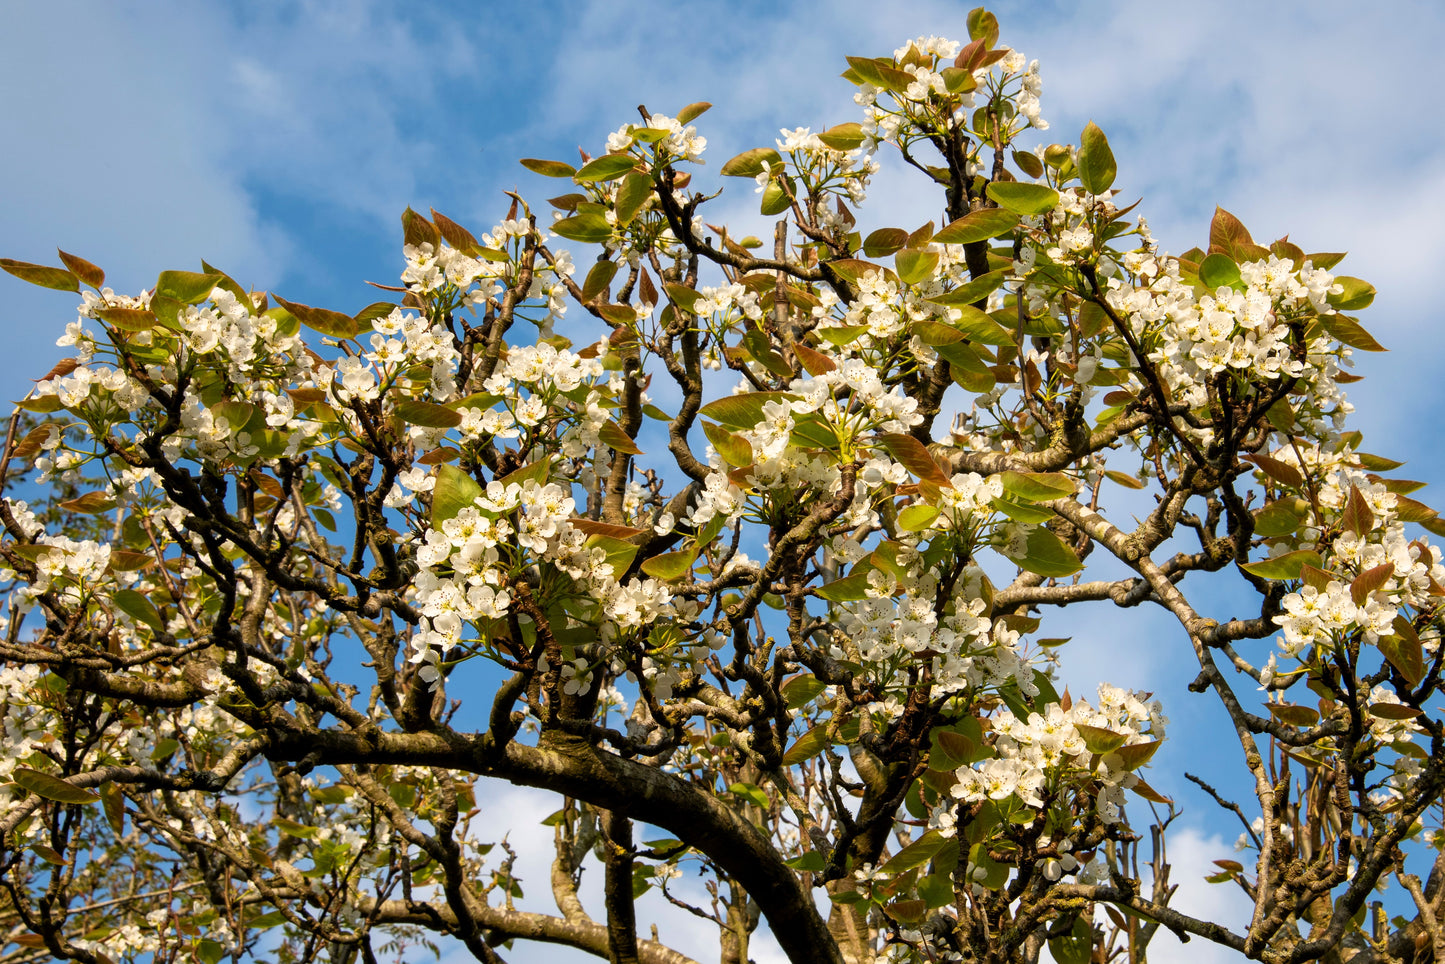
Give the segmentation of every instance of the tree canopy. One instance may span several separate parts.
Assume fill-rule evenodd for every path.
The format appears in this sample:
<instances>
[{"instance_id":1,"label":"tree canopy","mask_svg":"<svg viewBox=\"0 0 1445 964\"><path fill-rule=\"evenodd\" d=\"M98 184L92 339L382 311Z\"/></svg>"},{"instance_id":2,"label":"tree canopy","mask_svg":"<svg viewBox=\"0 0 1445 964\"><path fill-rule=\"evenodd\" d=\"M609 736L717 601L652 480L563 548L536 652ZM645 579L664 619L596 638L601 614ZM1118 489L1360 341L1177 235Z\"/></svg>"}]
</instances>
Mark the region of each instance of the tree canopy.
<instances>
[{"instance_id":1,"label":"tree canopy","mask_svg":"<svg viewBox=\"0 0 1445 964\"><path fill-rule=\"evenodd\" d=\"M1285 237L1266 245L1221 209L1198 248L1169 256L1119 193L1109 139L1091 122L1072 145L1046 142L1038 67L1001 42L996 18L977 9L964 42L922 36L883 56L846 59L858 118L817 132L801 126L705 175L704 102L625 123L578 163L524 158L523 166L562 185L544 209L514 194L504 220L480 236L438 212L403 214L405 270L385 298L353 315L246 289L215 266L165 271L139 295L113 293L100 266L61 251L59 267L0 260L10 275L83 298L59 342L72 348L10 417L0 470L5 600L0 676L6 753L0 756L0 961L401 961L448 940L491 963L524 941L555 942L616 962L687 963L648 917L669 904L716 926L722 964L742 964L763 925L792 962L955 961L1143 961L1159 928L1269 962L1442 960L1445 726L1440 697L1441 521L1348 424L1351 354L1382 348L1356 318L1375 289ZM1199 786L1243 826L1243 856L1221 855L1213 882L1248 895L1253 917L1235 927L1175 901L1167 843L1176 805L1147 781L1169 721L1159 700L1105 683L1084 695L1057 686L1073 606L1111 609L1126 652L1135 608L1160 607L1178 626L1166 644L1199 667L1192 689L1218 700L1250 799ZM938 191L938 223L859 230L880 151L896 152ZM501 783L550 791L551 875L526 881L492 802ZM740 236L708 214L721 190L757 194L772 237ZM1234 583L1229 613L1197 586ZM603 880L599 901L582 892L587 870Z\"/></svg>"}]
</instances>

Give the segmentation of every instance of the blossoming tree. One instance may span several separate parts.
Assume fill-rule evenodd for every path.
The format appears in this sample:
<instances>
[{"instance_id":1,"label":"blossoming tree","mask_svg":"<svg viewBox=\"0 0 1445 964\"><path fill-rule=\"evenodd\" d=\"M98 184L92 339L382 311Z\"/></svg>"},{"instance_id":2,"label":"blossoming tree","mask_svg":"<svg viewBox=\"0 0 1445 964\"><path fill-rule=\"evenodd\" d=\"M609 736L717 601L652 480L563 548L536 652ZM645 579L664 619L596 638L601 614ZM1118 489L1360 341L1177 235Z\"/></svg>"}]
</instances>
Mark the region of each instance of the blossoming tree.
<instances>
[{"instance_id":1,"label":"blossoming tree","mask_svg":"<svg viewBox=\"0 0 1445 964\"><path fill-rule=\"evenodd\" d=\"M12 276L84 297L60 344L74 347L11 417L3 456L6 604L0 804L2 960L380 960L449 938L490 963L519 941L556 942L614 961L687 962L646 919L664 901L717 925L722 962L743 962L763 920L790 961L1060 961L1142 960L1159 928L1272 962L1440 960L1442 875L1441 555L1418 530L1442 526L1347 425L1350 351L1380 348L1353 317L1374 290L1285 238L1265 246L1220 210L1204 246L1170 257L1114 198L1115 162L1104 133L1090 123L1075 146L1042 143L1037 65L999 43L995 18L974 10L967 44L922 37L881 58L848 58L862 119L815 133L801 128L721 165L777 222L766 244L709 223L695 105L621 126L594 158L522 163L567 185L547 218L523 201L480 238L441 214L404 216L406 268L391 300L349 315L246 290L218 269L167 271L138 296L112 293L99 266L62 252L63 268L3 261ZM1167 610L1202 691L1221 701L1254 800L1203 789L1246 825L1247 861L1220 860L1216 882L1249 895L1253 917L1233 929L1173 903L1166 830L1175 809L1142 775L1166 731L1160 703L1104 683L1084 700L1053 685L1071 605ZM550 880L524 880L488 797L496 780L555 793ZM856 215L886 149L937 183L942 221L859 232ZM1207 615L1190 596L1201 572L1234 574L1237 610ZM1387 914L1373 893L1392 879L1403 893ZM580 886L588 867L603 881L598 900Z\"/></svg>"}]
</instances>

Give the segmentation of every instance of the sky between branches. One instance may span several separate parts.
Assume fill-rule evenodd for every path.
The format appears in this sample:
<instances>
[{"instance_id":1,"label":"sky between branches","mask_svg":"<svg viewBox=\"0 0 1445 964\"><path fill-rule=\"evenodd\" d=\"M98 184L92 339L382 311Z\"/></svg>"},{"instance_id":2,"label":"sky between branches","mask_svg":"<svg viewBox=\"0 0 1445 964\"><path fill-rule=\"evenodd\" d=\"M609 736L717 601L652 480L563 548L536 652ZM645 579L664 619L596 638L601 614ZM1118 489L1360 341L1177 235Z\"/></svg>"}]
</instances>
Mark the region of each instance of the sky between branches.
<instances>
[{"instance_id":1,"label":"sky between branches","mask_svg":"<svg viewBox=\"0 0 1445 964\"><path fill-rule=\"evenodd\" d=\"M434 207L480 233L506 212L502 191L518 187L540 213L559 187L518 167L519 156L575 159L578 145L598 154L608 132L635 118L638 103L669 115L693 100L716 104L697 124L709 141L707 175L734 153L771 142L782 126L820 129L858 118L842 57L886 54L912 36L935 34L965 40L968 3L908 2L753 3L561 2L426 5L378 0L217 3L10 0L0 41L0 185L0 256L54 264L57 245L104 266L116 291L136 293L165 268L196 269L204 257L244 283L306 303L353 311L377 298L361 281L392 282L401 269L399 211ZM1203 241L1216 202L1239 216L1260 241L1288 233L1307 250L1351 250L1340 270L1372 281L1381 294L1361 319L1391 353L1357 358L1366 381L1349 388L1369 451L1409 460L1406 476L1445 484L1436 382L1445 358L1434 288L1445 248L1445 132L1434 114L1445 84L1445 11L1429 3L1069 3L1032 0L995 4L1004 42L1041 61L1049 138L1071 143L1089 118L1106 130L1118 158L1122 203L1138 198L1163 248L1177 253ZM1185 788L1182 763L1221 778L1238 763L1213 756L1210 729L1223 715L1185 690L1191 661L1175 626L1142 612L1070 611L1064 678L1088 695L1097 679L1159 692L1175 724L1149 780L1186 801L1175 876L1225 909L1229 899L1196 878L1238 833ZM0 394L16 399L63 354L53 342L73 316L65 294L46 291L0 276ZM860 215L860 227L915 227L938 215L939 195L887 160ZM735 181L709 211L709 221L758 226L752 184ZM679 919L689 952L708 955L715 937ZM545 861L537 861L530 878L544 892ZM561 960L549 948L513 960ZM1422 496L1441 508L1434 486Z\"/></svg>"}]
</instances>

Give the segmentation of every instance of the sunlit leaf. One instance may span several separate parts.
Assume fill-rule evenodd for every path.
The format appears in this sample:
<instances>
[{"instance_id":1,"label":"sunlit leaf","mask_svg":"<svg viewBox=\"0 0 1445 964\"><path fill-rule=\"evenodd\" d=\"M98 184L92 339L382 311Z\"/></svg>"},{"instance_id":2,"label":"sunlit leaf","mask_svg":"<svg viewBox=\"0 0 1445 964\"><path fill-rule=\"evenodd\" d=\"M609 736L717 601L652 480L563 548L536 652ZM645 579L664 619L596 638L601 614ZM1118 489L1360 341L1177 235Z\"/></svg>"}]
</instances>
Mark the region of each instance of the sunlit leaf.
<instances>
[{"instance_id":1,"label":"sunlit leaf","mask_svg":"<svg viewBox=\"0 0 1445 964\"><path fill-rule=\"evenodd\" d=\"M1001 207L1020 215L1027 216L1039 215L1052 211L1059 201L1059 195L1057 191L1044 185L1025 182L1006 182L996 181L989 184L986 191L987 195Z\"/></svg>"},{"instance_id":2,"label":"sunlit leaf","mask_svg":"<svg viewBox=\"0 0 1445 964\"><path fill-rule=\"evenodd\" d=\"M79 805L92 803L100 799L100 795L92 790L79 787L53 775L25 767L17 767L12 771L11 778L14 782L26 790L40 797L61 803Z\"/></svg>"}]
</instances>

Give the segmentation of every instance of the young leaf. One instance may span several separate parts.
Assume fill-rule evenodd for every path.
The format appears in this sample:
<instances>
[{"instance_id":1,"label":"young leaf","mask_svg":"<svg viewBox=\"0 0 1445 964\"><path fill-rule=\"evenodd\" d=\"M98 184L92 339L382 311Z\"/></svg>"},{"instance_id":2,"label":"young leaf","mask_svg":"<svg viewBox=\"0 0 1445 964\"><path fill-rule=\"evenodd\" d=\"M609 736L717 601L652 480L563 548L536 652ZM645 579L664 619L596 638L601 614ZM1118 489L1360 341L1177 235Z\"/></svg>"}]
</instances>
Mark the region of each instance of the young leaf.
<instances>
[{"instance_id":1,"label":"young leaf","mask_svg":"<svg viewBox=\"0 0 1445 964\"><path fill-rule=\"evenodd\" d=\"M710 108L713 105L709 102L694 102L683 108L678 114L676 118L679 123L684 125L688 124Z\"/></svg>"},{"instance_id":2,"label":"young leaf","mask_svg":"<svg viewBox=\"0 0 1445 964\"><path fill-rule=\"evenodd\" d=\"M346 340L354 337L359 333L360 327L352 317L336 311L290 302L273 293L274 299L302 324L324 335L339 340Z\"/></svg>"},{"instance_id":3,"label":"young leaf","mask_svg":"<svg viewBox=\"0 0 1445 964\"><path fill-rule=\"evenodd\" d=\"M1052 210L1058 204L1059 196L1057 191L1044 185L1024 182L1007 182L997 181L989 184L986 191L988 196L1003 208L1023 216L1031 216L1044 214Z\"/></svg>"},{"instance_id":4,"label":"young leaf","mask_svg":"<svg viewBox=\"0 0 1445 964\"><path fill-rule=\"evenodd\" d=\"M20 279L36 285L57 290L79 292L79 279L70 270L39 265L0 257L0 269Z\"/></svg>"},{"instance_id":5,"label":"young leaf","mask_svg":"<svg viewBox=\"0 0 1445 964\"><path fill-rule=\"evenodd\" d=\"M165 629L165 623L157 609L146 596L134 590L121 589L112 594L112 601L116 607L139 623L145 624L159 633Z\"/></svg>"},{"instance_id":6,"label":"young leaf","mask_svg":"<svg viewBox=\"0 0 1445 964\"><path fill-rule=\"evenodd\" d=\"M754 457L751 445L747 439L730 432L718 425L704 421L703 426L705 435L725 462L735 467L743 467L753 465Z\"/></svg>"},{"instance_id":7,"label":"young leaf","mask_svg":"<svg viewBox=\"0 0 1445 964\"><path fill-rule=\"evenodd\" d=\"M596 158L583 165L574 175L574 180L581 182L603 182L617 179L637 167L637 159L628 154L608 154Z\"/></svg>"},{"instance_id":8,"label":"young leaf","mask_svg":"<svg viewBox=\"0 0 1445 964\"><path fill-rule=\"evenodd\" d=\"M689 573L698 555L697 548L660 554L643 561L640 568L646 575L666 581L672 581L681 578Z\"/></svg>"},{"instance_id":9,"label":"young leaf","mask_svg":"<svg viewBox=\"0 0 1445 964\"><path fill-rule=\"evenodd\" d=\"M1074 550L1047 528L1040 526L1031 531L1027 538L1025 555L1014 560L1021 569L1050 578L1062 578L1073 574L1082 568L1082 564Z\"/></svg>"},{"instance_id":10,"label":"young leaf","mask_svg":"<svg viewBox=\"0 0 1445 964\"><path fill-rule=\"evenodd\" d=\"M79 805L92 803L100 799L99 794L87 789L79 787L50 774L24 767L17 767L12 772L11 776L14 782L26 790L43 798L62 803Z\"/></svg>"},{"instance_id":11,"label":"young leaf","mask_svg":"<svg viewBox=\"0 0 1445 964\"><path fill-rule=\"evenodd\" d=\"M624 177L618 192L615 209L619 225L625 225L631 222L637 213L652 195L653 185L651 178L645 174L630 171Z\"/></svg>"},{"instance_id":12,"label":"young leaf","mask_svg":"<svg viewBox=\"0 0 1445 964\"><path fill-rule=\"evenodd\" d=\"M609 419L599 428L598 435L603 444L619 452L631 455L639 455L643 454L633 441L615 421Z\"/></svg>"},{"instance_id":13,"label":"young leaf","mask_svg":"<svg viewBox=\"0 0 1445 964\"><path fill-rule=\"evenodd\" d=\"M981 208L951 222L933 236L932 241L942 244L965 244L992 239L1012 231L1019 222L1019 215L1002 208Z\"/></svg>"},{"instance_id":14,"label":"young leaf","mask_svg":"<svg viewBox=\"0 0 1445 964\"><path fill-rule=\"evenodd\" d=\"M160 273L155 289L156 293L184 304L197 304L208 299L211 293L224 278L220 273L202 273L183 271L165 271Z\"/></svg>"},{"instance_id":15,"label":"young leaf","mask_svg":"<svg viewBox=\"0 0 1445 964\"><path fill-rule=\"evenodd\" d=\"M812 727L785 752L782 758L783 766L794 766L800 764L822 752L828 744L826 726L818 725Z\"/></svg>"},{"instance_id":16,"label":"young leaf","mask_svg":"<svg viewBox=\"0 0 1445 964\"><path fill-rule=\"evenodd\" d=\"M1240 568L1260 578L1270 580L1279 580L1300 579L1304 565L1319 567L1322 561L1318 553L1311 550L1299 550L1240 566Z\"/></svg>"},{"instance_id":17,"label":"young leaf","mask_svg":"<svg viewBox=\"0 0 1445 964\"><path fill-rule=\"evenodd\" d=\"M105 277L104 271L87 260L61 250L57 249L58 254L66 268L82 281L94 288L99 289L103 286Z\"/></svg>"},{"instance_id":18,"label":"young leaf","mask_svg":"<svg viewBox=\"0 0 1445 964\"><path fill-rule=\"evenodd\" d=\"M1208 255L1200 264L1199 269L1200 282L1211 290L1232 286L1241 280L1240 269L1231 257L1219 252Z\"/></svg>"},{"instance_id":19,"label":"young leaf","mask_svg":"<svg viewBox=\"0 0 1445 964\"><path fill-rule=\"evenodd\" d=\"M940 514L940 510L935 506L924 504L914 504L906 507L899 512L897 519L898 528L904 531L918 531L928 528Z\"/></svg>"},{"instance_id":20,"label":"young leaf","mask_svg":"<svg viewBox=\"0 0 1445 964\"><path fill-rule=\"evenodd\" d=\"M956 307L972 305L981 301L1003 284L1008 271L1003 268L975 278L944 294L930 299L933 303Z\"/></svg>"},{"instance_id":21,"label":"young leaf","mask_svg":"<svg viewBox=\"0 0 1445 964\"><path fill-rule=\"evenodd\" d=\"M1078 155L1078 166L1082 184L1090 194L1101 195L1111 187L1117 172L1116 161L1103 132L1091 119L1083 130Z\"/></svg>"},{"instance_id":22,"label":"young leaf","mask_svg":"<svg viewBox=\"0 0 1445 964\"><path fill-rule=\"evenodd\" d=\"M723 397L700 407L699 414L733 428L751 429L764 419L762 407L769 402L798 400L798 396L781 392L754 392Z\"/></svg>"},{"instance_id":23,"label":"young leaf","mask_svg":"<svg viewBox=\"0 0 1445 964\"><path fill-rule=\"evenodd\" d=\"M135 332L150 330L160 324L160 320L153 311L146 309L118 307L101 308L97 313L102 320L118 329Z\"/></svg>"},{"instance_id":24,"label":"young leaf","mask_svg":"<svg viewBox=\"0 0 1445 964\"><path fill-rule=\"evenodd\" d=\"M599 243L611 238L613 231L613 227L602 214L592 213L583 213L554 222L550 229L559 236L582 243Z\"/></svg>"},{"instance_id":25,"label":"young leaf","mask_svg":"<svg viewBox=\"0 0 1445 964\"><path fill-rule=\"evenodd\" d=\"M776 150L771 148L756 148L737 155L723 164L720 173L725 176L754 177L763 172L765 162L773 172L782 165L782 158Z\"/></svg>"},{"instance_id":26,"label":"young leaf","mask_svg":"<svg viewBox=\"0 0 1445 964\"><path fill-rule=\"evenodd\" d=\"M576 173L576 169L564 162L532 158L523 158L519 162L529 170L547 177L564 178L570 178Z\"/></svg>"},{"instance_id":27,"label":"young leaf","mask_svg":"<svg viewBox=\"0 0 1445 964\"><path fill-rule=\"evenodd\" d=\"M1216 207L1216 211L1211 223L1210 232L1210 252L1219 252L1232 255L1237 245L1253 245L1252 239L1249 232L1237 218L1221 207Z\"/></svg>"},{"instance_id":28,"label":"young leaf","mask_svg":"<svg viewBox=\"0 0 1445 964\"><path fill-rule=\"evenodd\" d=\"M948 477L923 444L911 436L902 434L887 434L879 436L878 440L896 462L901 464L922 481L929 482L942 488L951 488L952 485Z\"/></svg>"},{"instance_id":29,"label":"young leaf","mask_svg":"<svg viewBox=\"0 0 1445 964\"><path fill-rule=\"evenodd\" d=\"M463 418L459 412L443 406L420 400L407 400L396 403L395 413L404 421L410 424L432 428L452 428L462 424Z\"/></svg>"},{"instance_id":30,"label":"young leaf","mask_svg":"<svg viewBox=\"0 0 1445 964\"><path fill-rule=\"evenodd\" d=\"M1008 471L1002 474L1001 480L1005 491L1022 500L1029 502L1042 502L1070 496L1076 491L1077 483L1065 474L1057 472L1041 473L1023 473Z\"/></svg>"},{"instance_id":31,"label":"young leaf","mask_svg":"<svg viewBox=\"0 0 1445 964\"><path fill-rule=\"evenodd\" d=\"M483 490L474 479L460 468L444 463L436 467L436 481L432 494L432 526L439 529L443 522L455 517L463 508L473 505Z\"/></svg>"},{"instance_id":32,"label":"young leaf","mask_svg":"<svg viewBox=\"0 0 1445 964\"><path fill-rule=\"evenodd\" d=\"M940 257L938 252L906 248L898 251L895 256L895 264L899 278L906 284L917 284L929 278L937 267Z\"/></svg>"},{"instance_id":33,"label":"young leaf","mask_svg":"<svg viewBox=\"0 0 1445 964\"><path fill-rule=\"evenodd\" d=\"M870 233L863 241L862 250L867 257L884 257L902 249L908 243L908 233L900 228L879 228Z\"/></svg>"}]
</instances>

